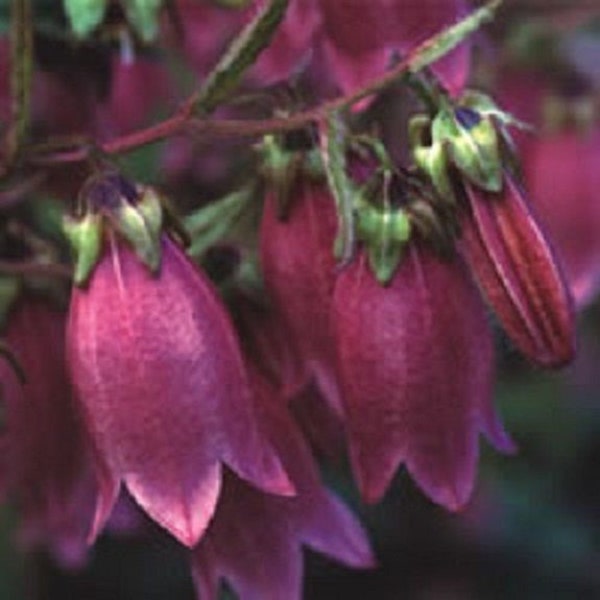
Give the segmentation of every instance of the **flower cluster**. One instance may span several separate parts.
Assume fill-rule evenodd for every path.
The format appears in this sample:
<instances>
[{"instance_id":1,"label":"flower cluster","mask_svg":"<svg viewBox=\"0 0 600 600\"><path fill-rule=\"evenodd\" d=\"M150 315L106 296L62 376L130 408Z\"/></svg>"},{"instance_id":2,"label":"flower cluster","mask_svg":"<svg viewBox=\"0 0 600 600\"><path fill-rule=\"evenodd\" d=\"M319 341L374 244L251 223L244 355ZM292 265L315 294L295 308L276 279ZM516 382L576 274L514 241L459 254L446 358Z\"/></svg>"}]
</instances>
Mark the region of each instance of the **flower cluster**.
<instances>
[{"instance_id":1,"label":"flower cluster","mask_svg":"<svg viewBox=\"0 0 600 600\"><path fill-rule=\"evenodd\" d=\"M537 142L520 172L510 129L523 125L486 95L465 89L469 68L469 33L491 15L492 6L471 14L463 0L424 1L308 0L161 2L63 0L60 11L23 16L15 1L9 38L0 45L0 67L6 76L0 97L7 133L2 158L7 191L0 191L0 309L7 359L0 366L4 423L0 490L19 509L19 539L25 549L45 547L66 566L82 565L89 545L110 528L119 503L130 501L187 549L199 598L216 599L223 579L245 600L300 598L303 545L354 568L374 568L374 554L358 517L322 481L318 459L335 463L347 450L359 496L367 503L380 502L402 465L427 497L453 512L467 505L475 484L481 433L502 453L516 448L494 407L495 334L506 336L517 351L538 367L561 367L575 353L574 310L592 300L598 286L596 222L577 220L561 203L565 188L596 218L591 197L594 156L569 131ZM175 83L187 64L204 82L171 117L136 132L176 98ZM109 156L171 137L164 153L141 165L114 165ZM566 154L581 175L561 187L549 186L543 175ZM261 143L233 148L194 136L210 129L232 139L263 134ZM390 119L402 149L375 133L399 105L402 117ZM235 86L242 90L238 103L231 100ZM544 228L556 236L556 252ZM598 147L597 135L584 143Z\"/></svg>"}]
</instances>

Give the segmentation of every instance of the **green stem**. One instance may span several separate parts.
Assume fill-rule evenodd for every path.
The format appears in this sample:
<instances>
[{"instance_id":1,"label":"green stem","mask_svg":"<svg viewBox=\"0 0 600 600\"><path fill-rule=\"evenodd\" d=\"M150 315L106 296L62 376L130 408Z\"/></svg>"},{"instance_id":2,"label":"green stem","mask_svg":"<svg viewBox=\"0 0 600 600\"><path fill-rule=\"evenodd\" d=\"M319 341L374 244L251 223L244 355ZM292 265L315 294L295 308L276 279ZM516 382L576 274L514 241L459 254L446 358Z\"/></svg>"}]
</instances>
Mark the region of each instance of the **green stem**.
<instances>
[{"instance_id":1,"label":"green stem","mask_svg":"<svg viewBox=\"0 0 600 600\"><path fill-rule=\"evenodd\" d=\"M260 120L197 118L193 116L194 109L205 101L208 108L214 108L214 101L222 98L220 85L212 84L197 96L192 96L175 115L157 125L99 145L100 152L112 155L125 153L136 149L143 145L154 143L186 130L192 130L195 135L216 138L257 138L265 135L289 132L322 122L329 114L344 110L369 97L390 87L409 71L416 72L427 67L445 53L451 50L485 22L489 21L500 4L500 0L493 0L454 25L433 36L420 45L392 69L368 82L363 88L322 104L318 107L284 117ZM48 155L47 149L33 149L31 162L37 164L51 164L84 161L91 150L89 146L71 147Z\"/></svg>"},{"instance_id":2,"label":"green stem","mask_svg":"<svg viewBox=\"0 0 600 600\"><path fill-rule=\"evenodd\" d=\"M27 132L29 125L33 55L33 22L31 6L31 0L12 0L11 7L10 46L10 64L11 74L10 85L11 107L9 127L5 137L6 159L6 164L3 168L8 169L15 161Z\"/></svg>"},{"instance_id":3,"label":"green stem","mask_svg":"<svg viewBox=\"0 0 600 600\"><path fill-rule=\"evenodd\" d=\"M211 113L223 99L227 97L237 85L248 68L252 66L262 51L268 46L284 16L290 0L270 0L266 5L235 39L205 81L203 86L190 101L195 111L205 114Z\"/></svg>"}]
</instances>

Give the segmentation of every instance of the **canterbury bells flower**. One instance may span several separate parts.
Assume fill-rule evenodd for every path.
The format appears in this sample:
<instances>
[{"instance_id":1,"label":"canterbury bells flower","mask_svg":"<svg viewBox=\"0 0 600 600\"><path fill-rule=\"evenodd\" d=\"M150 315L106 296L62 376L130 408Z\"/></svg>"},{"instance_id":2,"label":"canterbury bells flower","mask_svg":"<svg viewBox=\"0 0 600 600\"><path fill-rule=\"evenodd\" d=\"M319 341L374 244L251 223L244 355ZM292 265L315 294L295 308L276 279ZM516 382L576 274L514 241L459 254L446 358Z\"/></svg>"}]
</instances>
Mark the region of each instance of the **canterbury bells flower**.
<instances>
[{"instance_id":1,"label":"canterbury bells flower","mask_svg":"<svg viewBox=\"0 0 600 600\"><path fill-rule=\"evenodd\" d=\"M80 286L73 288L68 327L68 355L71 373L82 406L85 421L97 449L101 487L92 537L96 535L110 514L122 482L143 510L184 544L192 547L199 540L214 512L220 492L223 463L249 483L271 493L291 495L294 491L272 446L266 441L256 415L254 400L233 327L209 280L199 271L161 227L161 206L153 189L135 187L113 172L90 179L80 197L87 207L85 218L66 227L78 252L76 275Z\"/></svg>"}]
</instances>

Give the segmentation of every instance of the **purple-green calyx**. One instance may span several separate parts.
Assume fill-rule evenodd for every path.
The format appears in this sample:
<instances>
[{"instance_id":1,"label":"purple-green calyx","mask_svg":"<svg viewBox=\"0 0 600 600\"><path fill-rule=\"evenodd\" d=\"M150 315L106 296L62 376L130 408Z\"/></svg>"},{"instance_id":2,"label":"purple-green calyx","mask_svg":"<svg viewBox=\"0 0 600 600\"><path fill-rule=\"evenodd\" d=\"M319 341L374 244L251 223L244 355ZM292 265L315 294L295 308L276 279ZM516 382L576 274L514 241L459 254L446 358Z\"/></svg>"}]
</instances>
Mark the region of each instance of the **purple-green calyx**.
<instances>
[{"instance_id":1,"label":"purple-green calyx","mask_svg":"<svg viewBox=\"0 0 600 600\"><path fill-rule=\"evenodd\" d=\"M503 173L506 161L509 157L504 156L503 148L510 147L510 136L505 128L509 125L524 127L524 125L497 107L489 97L478 92L467 91L455 105L445 99L440 104L439 110L433 118L423 115L418 115L412 119L410 126L410 136L414 160L418 167L430 177L438 193L444 198L454 201L454 193L448 169L453 165L470 183L483 190L494 193L500 192L503 185Z\"/></svg>"},{"instance_id":2,"label":"purple-green calyx","mask_svg":"<svg viewBox=\"0 0 600 600\"><path fill-rule=\"evenodd\" d=\"M359 194L356 204L356 219L357 237L366 247L369 264L371 270L380 284L385 285L389 284L402 259L406 243L411 239L411 222L408 214L403 207L396 206L390 195L391 191L393 174L387 171L383 175L383 181L378 193L380 202L376 205L368 199L369 194Z\"/></svg>"},{"instance_id":3,"label":"purple-green calyx","mask_svg":"<svg viewBox=\"0 0 600 600\"><path fill-rule=\"evenodd\" d=\"M163 210L158 192L153 188L146 186L135 186L116 172L106 172L90 178L84 186L80 195L80 202L84 208L82 217L66 217L64 223L64 231L70 242L75 256L74 283L79 286L85 286L96 265L101 258L106 222L111 229L127 241L143 264L153 273L159 272L161 258L161 248L160 239L163 223Z\"/></svg>"}]
</instances>

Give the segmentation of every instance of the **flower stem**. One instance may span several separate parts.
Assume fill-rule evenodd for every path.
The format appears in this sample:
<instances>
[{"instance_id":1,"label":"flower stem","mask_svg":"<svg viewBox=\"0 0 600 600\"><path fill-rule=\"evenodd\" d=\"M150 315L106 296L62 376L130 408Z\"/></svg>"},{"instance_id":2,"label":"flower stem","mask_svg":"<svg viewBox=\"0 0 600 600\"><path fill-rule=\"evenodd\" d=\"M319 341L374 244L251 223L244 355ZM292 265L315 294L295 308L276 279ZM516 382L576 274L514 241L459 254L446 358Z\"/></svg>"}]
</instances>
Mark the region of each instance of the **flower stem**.
<instances>
[{"instance_id":1,"label":"flower stem","mask_svg":"<svg viewBox=\"0 0 600 600\"><path fill-rule=\"evenodd\" d=\"M31 5L31 0L12 0L11 5L10 41L10 67L11 71L10 86L11 105L9 126L5 136L4 142L6 153L2 171L6 172L14 163L20 150L29 126L33 53L33 23Z\"/></svg>"},{"instance_id":2,"label":"flower stem","mask_svg":"<svg viewBox=\"0 0 600 600\"><path fill-rule=\"evenodd\" d=\"M464 19L436 34L421 44L393 68L384 74L374 78L358 90L323 103L316 107L284 117L259 120L233 119L216 119L209 117L198 117L194 115L201 97L213 98L214 93L222 100L221 87L209 87L207 91L189 98L173 116L153 126L101 144L97 147L100 152L111 155L126 153L142 146L161 141L184 130L192 130L195 135L217 138L230 138L259 137L272 133L282 133L300 129L323 121L329 114L349 108L364 99L388 88L406 73L420 71L451 50L480 26L491 19L502 0L493 0ZM86 159L91 149L89 145L49 153L46 149L33 149L31 160L33 164L49 164L78 162ZM214 108L212 100L208 101L207 107Z\"/></svg>"}]
</instances>

